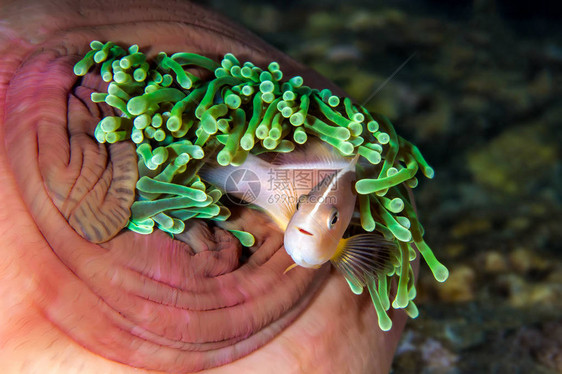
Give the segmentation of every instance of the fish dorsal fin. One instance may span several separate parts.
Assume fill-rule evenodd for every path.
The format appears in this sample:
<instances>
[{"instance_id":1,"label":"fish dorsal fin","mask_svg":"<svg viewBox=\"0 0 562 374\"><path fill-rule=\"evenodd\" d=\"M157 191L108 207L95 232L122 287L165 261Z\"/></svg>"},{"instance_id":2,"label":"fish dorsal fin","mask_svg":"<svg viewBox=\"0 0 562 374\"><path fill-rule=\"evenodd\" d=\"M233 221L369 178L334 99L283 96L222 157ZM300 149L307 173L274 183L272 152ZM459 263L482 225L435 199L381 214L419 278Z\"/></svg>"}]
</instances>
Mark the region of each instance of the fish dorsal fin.
<instances>
[{"instance_id":1,"label":"fish dorsal fin","mask_svg":"<svg viewBox=\"0 0 562 374\"><path fill-rule=\"evenodd\" d=\"M307 143L291 152L287 153L277 153L270 162L277 167L281 169L328 169L339 170L349 166L350 159L344 157L330 145L320 140L309 140Z\"/></svg>"},{"instance_id":2,"label":"fish dorsal fin","mask_svg":"<svg viewBox=\"0 0 562 374\"><path fill-rule=\"evenodd\" d=\"M376 278L386 273L392 269L392 260L393 254L398 248L395 242L385 239L382 235L375 233L366 233L353 236L349 238L340 240L336 253L330 260L333 265L343 274L353 292L360 295L371 279Z\"/></svg>"}]
</instances>

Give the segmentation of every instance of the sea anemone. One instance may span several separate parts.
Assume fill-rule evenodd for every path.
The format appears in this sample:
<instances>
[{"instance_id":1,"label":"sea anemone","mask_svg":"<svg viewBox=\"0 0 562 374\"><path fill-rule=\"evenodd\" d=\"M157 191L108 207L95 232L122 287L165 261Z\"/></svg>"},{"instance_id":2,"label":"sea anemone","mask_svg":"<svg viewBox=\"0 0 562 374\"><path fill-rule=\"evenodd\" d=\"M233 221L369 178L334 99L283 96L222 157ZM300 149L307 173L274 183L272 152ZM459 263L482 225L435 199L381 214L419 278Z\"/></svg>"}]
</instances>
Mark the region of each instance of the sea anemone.
<instances>
[{"instance_id":1,"label":"sea anemone","mask_svg":"<svg viewBox=\"0 0 562 374\"><path fill-rule=\"evenodd\" d=\"M386 313L389 308L403 309L414 319L418 313L414 301L416 291L411 263L416 257L415 246L429 266L436 280L442 282L448 277L448 271L435 257L423 238L423 229L408 197L408 189L417 186L416 175L419 169L429 179L435 174L416 146L396 134L394 127L384 115L370 112L350 99L333 95L329 89L319 90L305 86L301 76L284 79L278 63L272 61L265 70L249 62L241 63L233 54L227 53L220 63L194 53L158 54L154 61L149 61L136 45L125 49L111 42L92 41L91 50L74 67L75 75L84 75L97 64L103 80L109 83L106 93L96 92L91 95L92 102L104 102L116 109L120 115L102 118L93 135L100 144L132 140L137 146L139 179L136 185L136 200L131 207L128 229L143 234L150 234L155 227L173 236L184 232L186 220L195 218L225 222L230 216L229 208L221 203L222 192L218 187L204 183L197 173L211 155L222 166L243 164L249 153L292 152L297 144L305 144L311 135L329 144L345 156L359 155L368 162L358 163L356 187L360 220L357 224L370 233L375 231L398 244L388 260L393 264L380 274L373 274L363 283L347 280L353 292L359 294L367 287L378 315L381 329L390 330L391 322ZM245 231L230 230L245 247L255 244L253 236ZM193 68L215 74L209 79L203 79L193 74ZM390 303L392 278L398 278L395 299Z\"/></svg>"}]
</instances>

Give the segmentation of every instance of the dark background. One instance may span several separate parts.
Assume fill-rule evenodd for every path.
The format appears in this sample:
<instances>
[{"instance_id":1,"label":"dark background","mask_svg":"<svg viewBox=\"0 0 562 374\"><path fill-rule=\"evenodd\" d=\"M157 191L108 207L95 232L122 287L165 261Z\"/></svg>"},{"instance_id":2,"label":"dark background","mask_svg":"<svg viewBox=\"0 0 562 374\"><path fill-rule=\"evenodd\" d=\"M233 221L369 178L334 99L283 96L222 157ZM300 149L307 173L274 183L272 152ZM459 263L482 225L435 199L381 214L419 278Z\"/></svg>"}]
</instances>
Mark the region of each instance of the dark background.
<instances>
[{"instance_id":1,"label":"dark background","mask_svg":"<svg viewBox=\"0 0 562 374\"><path fill-rule=\"evenodd\" d=\"M353 99L362 104L409 56L414 56L366 106L389 117L400 134L418 145L436 172L434 180L423 180L415 190L421 221L426 230L426 240L451 271L450 279L442 285L433 279L426 266L422 264L417 301L421 316L409 322L397 352L393 367L395 373L562 373L562 167L560 163L562 135L562 3L543 1L390 1L294 1L208 0L203 3L243 25L294 58L314 68L346 90Z\"/></svg>"}]
</instances>

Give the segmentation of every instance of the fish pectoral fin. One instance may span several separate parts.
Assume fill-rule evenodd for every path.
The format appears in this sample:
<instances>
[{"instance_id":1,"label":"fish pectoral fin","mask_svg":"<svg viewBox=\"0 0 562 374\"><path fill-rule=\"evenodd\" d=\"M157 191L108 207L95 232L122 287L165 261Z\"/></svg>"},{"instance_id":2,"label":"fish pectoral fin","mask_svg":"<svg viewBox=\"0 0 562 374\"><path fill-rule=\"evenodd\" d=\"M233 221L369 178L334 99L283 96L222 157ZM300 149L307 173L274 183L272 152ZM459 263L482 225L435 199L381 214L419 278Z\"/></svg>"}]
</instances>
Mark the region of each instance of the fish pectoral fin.
<instances>
[{"instance_id":1,"label":"fish pectoral fin","mask_svg":"<svg viewBox=\"0 0 562 374\"><path fill-rule=\"evenodd\" d=\"M399 250L397 244L393 241L386 240L382 235L375 233L367 233L353 236L349 238L340 240L336 253L330 260L333 265L342 273L349 285L352 291L356 294L361 294L363 290L372 279L376 279L392 270L393 266L392 258L395 257Z\"/></svg>"}]
</instances>

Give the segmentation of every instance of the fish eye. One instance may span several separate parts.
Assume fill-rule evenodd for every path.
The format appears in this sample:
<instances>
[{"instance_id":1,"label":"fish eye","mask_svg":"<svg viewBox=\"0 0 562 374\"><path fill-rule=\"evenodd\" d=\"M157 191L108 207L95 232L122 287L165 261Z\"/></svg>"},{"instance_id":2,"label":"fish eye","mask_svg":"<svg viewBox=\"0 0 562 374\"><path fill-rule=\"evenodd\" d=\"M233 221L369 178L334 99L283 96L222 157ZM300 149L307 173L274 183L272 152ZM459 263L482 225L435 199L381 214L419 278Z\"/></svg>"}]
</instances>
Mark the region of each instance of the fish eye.
<instances>
[{"instance_id":1,"label":"fish eye","mask_svg":"<svg viewBox=\"0 0 562 374\"><path fill-rule=\"evenodd\" d=\"M335 209L334 209L331 214L328 223L328 228L330 229L334 228L333 227L337 222L339 218L339 212Z\"/></svg>"}]
</instances>

